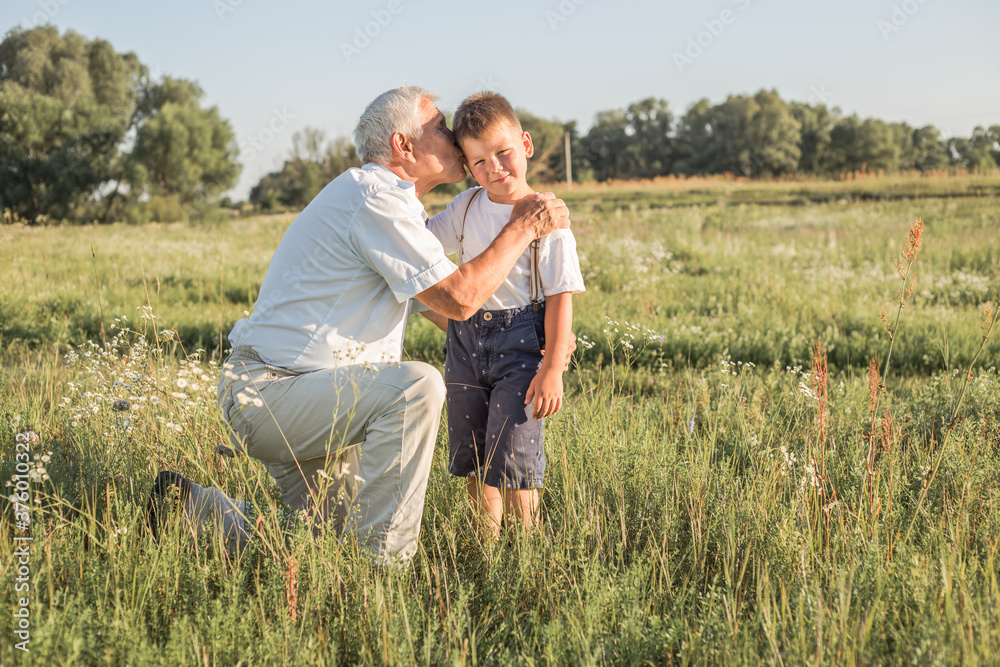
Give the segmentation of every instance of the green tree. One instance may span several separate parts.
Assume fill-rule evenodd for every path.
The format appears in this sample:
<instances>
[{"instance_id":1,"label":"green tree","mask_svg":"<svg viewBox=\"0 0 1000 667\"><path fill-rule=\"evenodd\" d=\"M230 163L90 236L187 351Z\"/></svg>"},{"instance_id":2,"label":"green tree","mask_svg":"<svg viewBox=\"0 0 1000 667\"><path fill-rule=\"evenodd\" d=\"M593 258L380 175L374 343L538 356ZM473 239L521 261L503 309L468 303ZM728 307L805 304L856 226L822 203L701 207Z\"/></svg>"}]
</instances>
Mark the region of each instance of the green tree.
<instances>
[{"instance_id":1,"label":"green tree","mask_svg":"<svg viewBox=\"0 0 1000 667\"><path fill-rule=\"evenodd\" d=\"M195 83L168 78L151 88L148 97L152 101L148 114L137 133L135 145L130 157L130 185L154 196L164 196L176 199L182 205L201 203L234 186L239 173L238 150L233 132L228 122L221 118L216 107L202 108L200 102L203 92Z\"/></svg>"},{"instance_id":2,"label":"green tree","mask_svg":"<svg viewBox=\"0 0 1000 667\"><path fill-rule=\"evenodd\" d=\"M798 172L813 174L821 173L825 164L831 141L831 131L836 121L838 113L836 110L832 112L824 105L813 106L808 104L793 102L790 106L790 112L800 125L800 140L799 144L800 154Z\"/></svg>"},{"instance_id":3,"label":"green tree","mask_svg":"<svg viewBox=\"0 0 1000 667\"><path fill-rule=\"evenodd\" d=\"M977 171L983 173L997 169L997 163L994 157L997 151L997 140L994 133L996 125L988 130L980 126L976 126L967 141L958 144L959 148L956 152L958 156L958 161L961 166L972 171Z\"/></svg>"},{"instance_id":4,"label":"green tree","mask_svg":"<svg viewBox=\"0 0 1000 667\"><path fill-rule=\"evenodd\" d=\"M88 41L70 30L63 36L51 25L28 30L14 28L0 43L0 175L0 206L10 208L28 220L44 215L59 218L90 218L103 212L98 201L103 187L124 177L119 146L138 121L137 104L147 73L134 54L118 54L103 40Z\"/></svg>"},{"instance_id":5,"label":"green tree","mask_svg":"<svg viewBox=\"0 0 1000 667\"><path fill-rule=\"evenodd\" d=\"M631 177L628 155L627 119L623 110L597 112L595 122L581 142L584 158L598 181L605 181L611 179L625 179Z\"/></svg>"},{"instance_id":6,"label":"green tree","mask_svg":"<svg viewBox=\"0 0 1000 667\"><path fill-rule=\"evenodd\" d=\"M904 170L913 169L916 162L917 153L917 149L914 143L914 129L907 123L901 122L888 124L898 151L898 168Z\"/></svg>"},{"instance_id":7,"label":"green tree","mask_svg":"<svg viewBox=\"0 0 1000 667\"><path fill-rule=\"evenodd\" d=\"M338 137L328 142L326 133L323 129L306 126L300 131L295 132L292 137L292 147L290 153L291 161L302 160L316 163L320 166L324 185L334 179L349 168L362 166L352 141L344 137Z\"/></svg>"},{"instance_id":8,"label":"green tree","mask_svg":"<svg viewBox=\"0 0 1000 667\"><path fill-rule=\"evenodd\" d=\"M691 106L678 121L674 147L674 172L682 174L691 175L705 172L708 166L714 159L712 152L713 127L712 122L713 107L707 98L702 98Z\"/></svg>"},{"instance_id":9,"label":"green tree","mask_svg":"<svg viewBox=\"0 0 1000 667\"><path fill-rule=\"evenodd\" d=\"M915 169L922 171L928 171L945 168L948 164L948 158L946 150L946 144L942 139L937 128L929 125L914 129L912 133L912 153L903 164L903 168Z\"/></svg>"},{"instance_id":10,"label":"green tree","mask_svg":"<svg viewBox=\"0 0 1000 667\"><path fill-rule=\"evenodd\" d=\"M323 129L306 126L300 131L296 131L292 136L292 144L291 155L292 159L297 159L306 160L322 164L324 157L324 147L326 140L326 133Z\"/></svg>"},{"instance_id":11,"label":"green tree","mask_svg":"<svg viewBox=\"0 0 1000 667\"><path fill-rule=\"evenodd\" d=\"M249 201L265 210L271 210L280 206L297 209L304 208L322 189L326 183L319 163L301 158L293 158L285 162L281 170L266 175L250 190Z\"/></svg>"},{"instance_id":12,"label":"green tree","mask_svg":"<svg viewBox=\"0 0 1000 667\"><path fill-rule=\"evenodd\" d=\"M88 40L71 30L62 35L52 25L28 29L14 28L0 43L0 207L11 208L24 219L114 220L128 204L135 205L147 196L167 197L179 203L200 202L232 186L239 171L231 128L215 109L200 108L201 89L192 82L168 78L158 83L151 82L148 70L133 53L119 54L103 39Z\"/></svg>"},{"instance_id":13,"label":"green tree","mask_svg":"<svg viewBox=\"0 0 1000 667\"><path fill-rule=\"evenodd\" d=\"M801 127L788 106L775 91L762 90L754 95L749 125L749 147L751 162L750 170L743 169L749 176L774 176L796 172L802 155L799 146L801 138Z\"/></svg>"},{"instance_id":14,"label":"green tree","mask_svg":"<svg viewBox=\"0 0 1000 667\"><path fill-rule=\"evenodd\" d=\"M551 121L540 118L522 110L517 110L518 117L521 121L522 129L531 135L534 151L533 157L528 160L527 178L530 183L553 183L564 178L565 173L564 160L564 125L557 121Z\"/></svg>"},{"instance_id":15,"label":"green tree","mask_svg":"<svg viewBox=\"0 0 1000 667\"><path fill-rule=\"evenodd\" d=\"M988 129L989 145L990 156L994 159L995 164L1000 165L1000 125L993 125Z\"/></svg>"},{"instance_id":16,"label":"green tree","mask_svg":"<svg viewBox=\"0 0 1000 667\"><path fill-rule=\"evenodd\" d=\"M883 121L875 119L860 120L856 114L839 120L831 132L831 143L825 171L832 174L864 170L894 172L900 167L900 147L896 140L896 135L892 127Z\"/></svg>"},{"instance_id":17,"label":"green tree","mask_svg":"<svg viewBox=\"0 0 1000 667\"><path fill-rule=\"evenodd\" d=\"M632 104L625 111L627 143L627 154L629 158L629 170L634 178L650 178L670 174L673 160L673 117L666 100L649 97Z\"/></svg>"},{"instance_id":18,"label":"green tree","mask_svg":"<svg viewBox=\"0 0 1000 667\"><path fill-rule=\"evenodd\" d=\"M732 173L739 176L766 177L793 172L798 168L800 157L800 124L787 105L775 91L761 90L753 96L730 95L725 102L711 107L703 100L690 109L681 123L678 132L678 170L684 173Z\"/></svg>"},{"instance_id":19,"label":"green tree","mask_svg":"<svg viewBox=\"0 0 1000 667\"><path fill-rule=\"evenodd\" d=\"M325 182L329 182L350 168L363 166L354 145L348 138L338 137L328 143L323 154L322 169Z\"/></svg>"},{"instance_id":20,"label":"green tree","mask_svg":"<svg viewBox=\"0 0 1000 667\"><path fill-rule=\"evenodd\" d=\"M341 136L328 142L325 130L307 126L293 134L289 157L279 171L268 173L251 189L249 201L263 210L271 210L281 207L300 209L307 205L329 182L352 167L361 167L361 162L351 141Z\"/></svg>"},{"instance_id":21,"label":"green tree","mask_svg":"<svg viewBox=\"0 0 1000 667\"><path fill-rule=\"evenodd\" d=\"M673 134L673 116L665 99L646 98L630 105L625 109L597 113L595 124L579 143L585 160L596 180L644 178L650 178L670 173L674 157Z\"/></svg>"}]
</instances>

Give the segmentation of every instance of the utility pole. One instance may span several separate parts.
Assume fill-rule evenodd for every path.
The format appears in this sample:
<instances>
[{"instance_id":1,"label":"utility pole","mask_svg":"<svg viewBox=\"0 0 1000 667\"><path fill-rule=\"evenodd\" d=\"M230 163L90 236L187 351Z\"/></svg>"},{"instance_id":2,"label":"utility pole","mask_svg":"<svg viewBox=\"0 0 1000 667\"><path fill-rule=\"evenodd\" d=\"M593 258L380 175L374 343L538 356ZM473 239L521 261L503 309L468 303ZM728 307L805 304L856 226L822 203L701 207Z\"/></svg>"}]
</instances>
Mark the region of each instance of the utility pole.
<instances>
[{"instance_id":1,"label":"utility pole","mask_svg":"<svg viewBox=\"0 0 1000 667\"><path fill-rule=\"evenodd\" d=\"M564 134L565 163L566 171L566 181L568 190L572 188L572 177L571 154L571 142L570 133L567 129Z\"/></svg>"}]
</instances>

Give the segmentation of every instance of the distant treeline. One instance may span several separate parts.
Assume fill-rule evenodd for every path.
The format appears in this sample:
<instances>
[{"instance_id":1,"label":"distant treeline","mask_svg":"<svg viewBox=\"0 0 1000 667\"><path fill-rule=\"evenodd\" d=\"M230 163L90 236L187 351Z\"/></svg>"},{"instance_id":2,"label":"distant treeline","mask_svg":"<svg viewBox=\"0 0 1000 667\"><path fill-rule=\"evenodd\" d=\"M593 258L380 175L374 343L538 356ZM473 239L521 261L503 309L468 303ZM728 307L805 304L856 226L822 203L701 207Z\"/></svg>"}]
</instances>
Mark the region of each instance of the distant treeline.
<instances>
[{"instance_id":1,"label":"distant treeline","mask_svg":"<svg viewBox=\"0 0 1000 667\"><path fill-rule=\"evenodd\" d=\"M218 197L233 186L240 172L239 149L232 127L215 107L202 107L203 92L196 83L151 72L134 53L117 53L109 43L46 25L30 29L13 28L0 43L0 210L5 221L138 222L220 217L219 206L246 206ZM776 92L763 90L752 96L735 95L716 105L703 98L676 119L664 99L647 98L622 109L600 112L586 135L578 132L575 124L542 119L520 110L523 127L533 135L535 154L528 164L533 182L550 183L566 179L565 136L571 138L572 174L575 181L648 179L660 176L728 173L745 178L802 174L835 176L847 172L950 169L985 172L1000 164L1000 125L975 129L970 138L942 138L937 129L841 115L838 109L782 100ZM254 209L301 208L339 173L360 163L350 139L328 139L322 130L307 127L294 134L291 153L281 169L262 178L249 194ZM288 123L277 111L266 133Z\"/></svg>"},{"instance_id":2,"label":"distant treeline","mask_svg":"<svg viewBox=\"0 0 1000 667\"><path fill-rule=\"evenodd\" d=\"M890 173L901 170L931 171L949 168L983 172L996 169L1000 159L1000 123L987 129L977 127L970 138L943 138L934 126L915 128L905 123L888 123L874 118L860 119L857 115L843 116L838 108L782 100L776 91L762 90L751 96L732 95L717 105L704 98L691 106L682 117L675 119L665 100L648 98L618 110L599 112L589 133L579 138L581 177L602 181L610 179L641 179L667 175L730 174L745 177L775 177L796 174L830 176L862 171Z\"/></svg>"},{"instance_id":3,"label":"distant treeline","mask_svg":"<svg viewBox=\"0 0 1000 667\"><path fill-rule=\"evenodd\" d=\"M763 90L751 96L733 95L715 105L705 98L692 105L683 116L675 118L665 99L647 98L622 109L599 112L591 129L581 136L573 122L548 121L519 109L523 127L532 134L536 155L528 162L532 181L550 183L566 179L564 136L570 134L573 181L648 179L668 175L732 174L739 177L773 177L797 175L837 176L857 172L877 172L958 170L976 172L995 170L1000 162L1000 124L975 128L971 137L944 137L931 125L915 128L909 125L842 115L839 109L799 102L786 102L774 91ZM304 206L328 181L358 161L350 141L340 137L325 147L323 132L309 128L296 137L292 154L281 170L265 176L251 191L250 202L264 209Z\"/></svg>"},{"instance_id":4,"label":"distant treeline","mask_svg":"<svg viewBox=\"0 0 1000 667\"><path fill-rule=\"evenodd\" d=\"M901 170L933 171L950 168L983 172L997 168L1000 158L1000 123L987 129L977 127L970 138L955 137L945 138L931 125L915 128L905 123L889 123L876 119L842 115L839 109L799 102L785 102L776 91L762 90L753 96L733 95L716 105L703 98L691 106L682 117L675 119L665 100L648 98L623 109L599 112L593 127L579 140L581 165L597 180L648 178L657 176L731 173L736 176L769 177L799 174L831 176L860 171L892 173Z\"/></svg>"}]
</instances>

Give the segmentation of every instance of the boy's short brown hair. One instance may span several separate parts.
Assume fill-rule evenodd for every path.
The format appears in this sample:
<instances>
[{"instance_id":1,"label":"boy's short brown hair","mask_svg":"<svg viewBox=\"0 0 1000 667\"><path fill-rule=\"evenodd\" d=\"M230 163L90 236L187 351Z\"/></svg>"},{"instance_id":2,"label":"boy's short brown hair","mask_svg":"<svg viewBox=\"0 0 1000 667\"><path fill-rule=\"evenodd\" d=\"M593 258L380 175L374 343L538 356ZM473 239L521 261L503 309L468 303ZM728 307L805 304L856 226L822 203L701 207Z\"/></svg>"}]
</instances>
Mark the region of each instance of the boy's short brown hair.
<instances>
[{"instance_id":1,"label":"boy's short brown hair","mask_svg":"<svg viewBox=\"0 0 1000 667\"><path fill-rule=\"evenodd\" d=\"M453 120L453 131L456 141L461 141L466 138L479 139L498 124L507 123L520 133L522 131L520 122L514 110L506 98L496 93L489 91L482 91L469 96L461 103L455 113Z\"/></svg>"}]
</instances>

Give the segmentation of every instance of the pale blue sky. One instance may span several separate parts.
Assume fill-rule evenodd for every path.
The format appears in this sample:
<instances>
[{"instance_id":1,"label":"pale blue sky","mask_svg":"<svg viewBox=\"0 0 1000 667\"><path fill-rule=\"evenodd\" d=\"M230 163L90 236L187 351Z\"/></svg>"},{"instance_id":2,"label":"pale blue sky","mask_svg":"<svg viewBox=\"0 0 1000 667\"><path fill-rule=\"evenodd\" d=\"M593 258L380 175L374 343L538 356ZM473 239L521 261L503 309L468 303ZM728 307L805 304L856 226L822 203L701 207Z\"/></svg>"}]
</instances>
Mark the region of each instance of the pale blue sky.
<instances>
[{"instance_id":1,"label":"pale blue sky","mask_svg":"<svg viewBox=\"0 0 1000 667\"><path fill-rule=\"evenodd\" d=\"M198 81L234 129L243 146L244 170L234 194L242 198L264 173L278 168L288 153L293 132L307 125L324 128L330 136L349 135L364 106L380 92L408 81L441 94L440 107L451 111L464 96L483 86L496 89L518 106L542 117L576 121L586 130L597 111L622 107L647 96L666 98L677 115L702 96L720 102L726 95L775 88L785 100L823 101L846 112L916 125L933 124L946 134L968 136L974 126L1000 123L1000 3L995 0L715 0L700 2L637 0L516 0L499 3L403 0L312 3L299 0L174 0L167 2L108 0L4 0L0 10L0 31L46 19L61 29L108 39L118 51L134 51L151 70ZM373 36L354 41L366 28ZM694 58L679 64L676 55Z\"/></svg>"}]
</instances>

